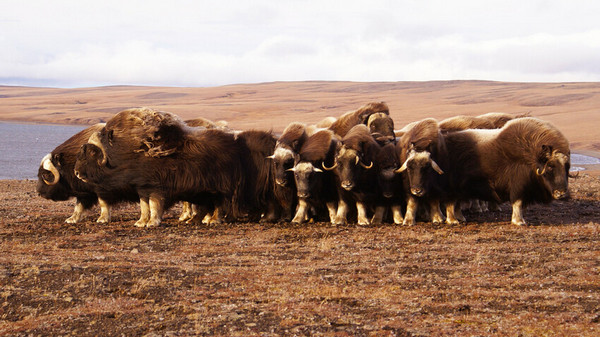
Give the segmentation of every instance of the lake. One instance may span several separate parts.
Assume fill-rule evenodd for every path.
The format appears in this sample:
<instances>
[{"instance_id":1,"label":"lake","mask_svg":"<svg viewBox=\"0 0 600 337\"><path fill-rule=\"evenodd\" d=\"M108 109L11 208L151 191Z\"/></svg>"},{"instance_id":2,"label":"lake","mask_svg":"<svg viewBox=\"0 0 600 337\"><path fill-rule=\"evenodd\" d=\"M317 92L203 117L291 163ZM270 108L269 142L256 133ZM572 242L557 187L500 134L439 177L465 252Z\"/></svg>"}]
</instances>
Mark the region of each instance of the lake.
<instances>
[{"instance_id":1,"label":"lake","mask_svg":"<svg viewBox=\"0 0 600 337\"><path fill-rule=\"evenodd\" d=\"M86 128L87 126L40 125L36 124L24 124L0 122L0 179L37 179L37 173L42 158L63 142L76 133Z\"/></svg>"},{"instance_id":2,"label":"lake","mask_svg":"<svg viewBox=\"0 0 600 337\"><path fill-rule=\"evenodd\" d=\"M56 147L73 135L88 126L41 125L35 124L24 124L0 122L0 166L0 179L37 179L37 173L42 158ZM584 170L579 165L587 165L600 164L600 159L579 154L571 154L572 171Z\"/></svg>"}]
</instances>

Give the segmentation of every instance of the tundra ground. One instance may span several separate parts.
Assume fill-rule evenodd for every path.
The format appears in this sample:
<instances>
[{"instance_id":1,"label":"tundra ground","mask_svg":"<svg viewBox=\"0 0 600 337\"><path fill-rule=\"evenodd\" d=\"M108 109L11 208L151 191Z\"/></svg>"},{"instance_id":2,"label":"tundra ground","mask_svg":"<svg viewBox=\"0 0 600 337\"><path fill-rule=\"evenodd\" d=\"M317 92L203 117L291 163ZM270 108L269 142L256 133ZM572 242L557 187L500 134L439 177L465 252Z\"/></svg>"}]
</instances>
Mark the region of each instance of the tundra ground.
<instances>
[{"instance_id":1,"label":"tundra ground","mask_svg":"<svg viewBox=\"0 0 600 337\"><path fill-rule=\"evenodd\" d=\"M302 225L241 223L212 226L178 224L175 208L169 212L162 228L142 229L133 226L138 214L136 205L125 205L114 210L111 224L96 224L97 208L80 224L72 225L63 223L72 211L73 202L50 202L36 195L34 181L0 181L0 335L31 336L69 335L184 336L194 335L239 336L399 336L474 335L548 336L557 335L596 336L600 334L600 178L583 174L571 180L571 200L529 207L524 215L530 226L511 226L509 205L504 204L501 211L467 215L469 222L458 226L436 225L418 222L413 228L388 224L379 226L332 226L321 222Z\"/></svg>"}]
</instances>

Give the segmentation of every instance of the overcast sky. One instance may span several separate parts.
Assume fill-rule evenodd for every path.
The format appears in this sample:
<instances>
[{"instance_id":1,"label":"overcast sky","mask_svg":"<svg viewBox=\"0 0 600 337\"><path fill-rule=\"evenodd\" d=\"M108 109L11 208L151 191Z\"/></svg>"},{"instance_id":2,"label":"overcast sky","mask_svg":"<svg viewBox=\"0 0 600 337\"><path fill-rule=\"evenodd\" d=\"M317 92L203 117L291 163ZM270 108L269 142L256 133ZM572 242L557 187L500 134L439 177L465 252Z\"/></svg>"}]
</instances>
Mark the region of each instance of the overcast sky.
<instances>
[{"instance_id":1,"label":"overcast sky","mask_svg":"<svg viewBox=\"0 0 600 337\"><path fill-rule=\"evenodd\" d=\"M560 0L493 0L404 0L334 1L250 0L244 1L114 0L1 0L0 5L0 84L66 87L76 87L121 84L177 86L210 86L239 83L309 80L394 81L468 79L538 82L577 81L600 81L600 1Z\"/></svg>"}]
</instances>

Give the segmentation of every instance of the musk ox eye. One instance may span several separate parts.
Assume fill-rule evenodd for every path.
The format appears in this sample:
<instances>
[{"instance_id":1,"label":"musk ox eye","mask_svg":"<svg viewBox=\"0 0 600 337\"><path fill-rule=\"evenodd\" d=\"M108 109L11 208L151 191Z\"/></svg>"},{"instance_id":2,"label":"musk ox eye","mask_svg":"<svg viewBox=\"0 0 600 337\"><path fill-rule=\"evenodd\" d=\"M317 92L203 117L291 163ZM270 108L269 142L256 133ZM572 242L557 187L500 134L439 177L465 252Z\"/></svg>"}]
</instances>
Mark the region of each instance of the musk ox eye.
<instances>
[{"instance_id":1,"label":"musk ox eye","mask_svg":"<svg viewBox=\"0 0 600 337\"><path fill-rule=\"evenodd\" d=\"M42 178L47 181L53 181L54 179L54 177L52 173L48 171L42 173Z\"/></svg>"}]
</instances>

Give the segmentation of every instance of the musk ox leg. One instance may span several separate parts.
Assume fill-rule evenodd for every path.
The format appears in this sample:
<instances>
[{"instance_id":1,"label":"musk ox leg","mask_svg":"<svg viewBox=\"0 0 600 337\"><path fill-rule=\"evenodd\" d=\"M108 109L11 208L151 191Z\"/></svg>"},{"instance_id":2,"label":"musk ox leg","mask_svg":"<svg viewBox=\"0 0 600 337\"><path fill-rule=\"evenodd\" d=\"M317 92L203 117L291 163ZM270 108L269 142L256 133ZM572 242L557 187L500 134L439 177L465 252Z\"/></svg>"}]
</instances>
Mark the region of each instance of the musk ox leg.
<instances>
[{"instance_id":1,"label":"musk ox leg","mask_svg":"<svg viewBox=\"0 0 600 337\"><path fill-rule=\"evenodd\" d=\"M431 221L435 224L439 224L444 222L444 218L440 208L440 204L439 200L435 199L430 201L431 219Z\"/></svg>"},{"instance_id":2,"label":"musk ox leg","mask_svg":"<svg viewBox=\"0 0 600 337\"><path fill-rule=\"evenodd\" d=\"M526 223L523 217L522 211L523 207L522 204L522 200L517 200L512 203L512 218L511 220L512 224L522 226L522 225L526 225Z\"/></svg>"},{"instance_id":3,"label":"musk ox leg","mask_svg":"<svg viewBox=\"0 0 600 337\"><path fill-rule=\"evenodd\" d=\"M365 226L370 224L369 220L367 216L367 210L365 205L361 202L356 202L357 212L357 216L358 224L361 225Z\"/></svg>"},{"instance_id":4,"label":"musk ox leg","mask_svg":"<svg viewBox=\"0 0 600 337\"><path fill-rule=\"evenodd\" d=\"M463 214L462 211L461 207L455 207L455 217L458 221L462 222L466 222L466 219Z\"/></svg>"},{"instance_id":5,"label":"musk ox leg","mask_svg":"<svg viewBox=\"0 0 600 337\"><path fill-rule=\"evenodd\" d=\"M407 207L406 214L403 221L403 225L413 226L415 223L415 219L418 207L418 200L415 198L409 195L407 199Z\"/></svg>"},{"instance_id":6,"label":"musk ox leg","mask_svg":"<svg viewBox=\"0 0 600 337\"><path fill-rule=\"evenodd\" d=\"M384 206L376 206L375 212L371 220L371 223L374 224L381 224L383 221L384 214L386 209Z\"/></svg>"},{"instance_id":7,"label":"musk ox leg","mask_svg":"<svg viewBox=\"0 0 600 337\"><path fill-rule=\"evenodd\" d=\"M135 224L136 227L145 227L150 217L150 213L149 200L148 198L140 198L140 218Z\"/></svg>"},{"instance_id":8,"label":"musk ox leg","mask_svg":"<svg viewBox=\"0 0 600 337\"><path fill-rule=\"evenodd\" d=\"M212 213L210 212L207 213L202 221L203 224L210 225L218 225L222 224L222 216L221 207L215 207L215 208Z\"/></svg>"},{"instance_id":9,"label":"musk ox leg","mask_svg":"<svg viewBox=\"0 0 600 337\"><path fill-rule=\"evenodd\" d=\"M469 210L471 212L478 213L482 213L483 211L481 204L483 202L478 199L473 199L472 201L471 199L471 204Z\"/></svg>"},{"instance_id":10,"label":"musk ox leg","mask_svg":"<svg viewBox=\"0 0 600 337\"><path fill-rule=\"evenodd\" d=\"M342 199L340 199L334 219L331 220L331 223L335 225L342 225L346 223L347 221L348 204Z\"/></svg>"},{"instance_id":11,"label":"musk ox leg","mask_svg":"<svg viewBox=\"0 0 600 337\"><path fill-rule=\"evenodd\" d=\"M327 202L326 205L328 210L330 221L331 223L335 223L337 215L337 211L336 204L335 202ZM344 219L345 221L345 216Z\"/></svg>"},{"instance_id":12,"label":"musk ox leg","mask_svg":"<svg viewBox=\"0 0 600 337\"><path fill-rule=\"evenodd\" d=\"M308 209L308 205L305 199L299 199L296 213L293 219L292 218L292 223L300 224L306 221L307 213Z\"/></svg>"},{"instance_id":13,"label":"musk ox leg","mask_svg":"<svg viewBox=\"0 0 600 337\"><path fill-rule=\"evenodd\" d=\"M109 223L110 221L111 216L110 207L104 199L98 198L98 202L101 210L99 218L95 221L98 223Z\"/></svg>"},{"instance_id":14,"label":"musk ox leg","mask_svg":"<svg viewBox=\"0 0 600 337\"><path fill-rule=\"evenodd\" d=\"M403 219L401 205L394 205L393 204L392 209L393 220L395 224L399 225L403 223Z\"/></svg>"},{"instance_id":15,"label":"musk ox leg","mask_svg":"<svg viewBox=\"0 0 600 337\"><path fill-rule=\"evenodd\" d=\"M78 222L81 218L84 211L84 207L82 203L78 201L77 201L74 207L73 215L65 220L66 223L73 224Z\"/></svg>"},{"instance_id":16,"label":"musk ox leg","mask_svg":"<svg viewBox=\"0 0 600 337\"><path fill-rule=\"evenodd\" d=\"M152 195L149 199L150 217L147 223L146 222L146 227L157 227L160 225L164 211L164 198L156 195Z\"/></svg>"},{"instance_id":17,"label":"musk ox leg","mask_svg":"<svg viewBox=\"0 0 600 337\"><path fill-rule=\"evenodd\" d=\"M192 209L192 204L188 202L184 201L182 204L182 211L180 216L178 220L182 222L185 221L187 221L193 218Z\"/></svg>"},{"instance_id":18,"label":"musk ox leg","mask_svg":"<svg viewBox=\"0 0 600 337\"><path fill-rule=\"evenodd\" d=\"M493 201L489 201L491 202L488 202L488 209L492 211L501 211L501 207L500 206L497 202Z\"/></svg>"},{"instance_id":19,"label":"musk ox leg","mask_svg":"<svg viewBox=\"0 0 600 337\"><path fill-rule=\"evenodd\" d=\"M450 201L446 203L446 223L449 225L458 225L460 220L456 219L455 211L456 207L456 202L452 201Z\"/></svg>"}]
</instances>

